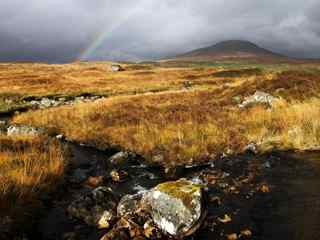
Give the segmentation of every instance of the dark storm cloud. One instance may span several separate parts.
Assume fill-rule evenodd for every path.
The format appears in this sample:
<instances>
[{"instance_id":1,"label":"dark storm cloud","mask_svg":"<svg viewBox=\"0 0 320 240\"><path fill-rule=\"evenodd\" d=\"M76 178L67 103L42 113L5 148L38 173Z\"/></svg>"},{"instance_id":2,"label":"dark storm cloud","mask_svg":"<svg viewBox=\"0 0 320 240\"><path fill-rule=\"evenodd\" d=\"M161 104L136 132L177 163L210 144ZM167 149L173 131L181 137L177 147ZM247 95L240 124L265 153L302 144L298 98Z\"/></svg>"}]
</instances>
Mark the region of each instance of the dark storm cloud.
<instances>
[{"instance_id":1,"label":"dark storm cloud","mask_svg":"<svg viewBox=\"0 0 320 240\"><path fill-rule=\"evenodd\" d=\"M219 0L139 0L135 1L123 0L112 1L108 0L27 0L1 0L0 5L0 60L27 60L70 61L81 56L90 59L103 59L107 58L122 59L140 59L167 56L229 39L243 39L252 41L278 52L300 57L320 57L320 16L318 12L320 8L320 3L316 0L272 0L268 1L246 0L229 1ZM98 42L97 48L91 46ZM90 51L84 51L91 47Z\"/></svg>"}]
</instances>

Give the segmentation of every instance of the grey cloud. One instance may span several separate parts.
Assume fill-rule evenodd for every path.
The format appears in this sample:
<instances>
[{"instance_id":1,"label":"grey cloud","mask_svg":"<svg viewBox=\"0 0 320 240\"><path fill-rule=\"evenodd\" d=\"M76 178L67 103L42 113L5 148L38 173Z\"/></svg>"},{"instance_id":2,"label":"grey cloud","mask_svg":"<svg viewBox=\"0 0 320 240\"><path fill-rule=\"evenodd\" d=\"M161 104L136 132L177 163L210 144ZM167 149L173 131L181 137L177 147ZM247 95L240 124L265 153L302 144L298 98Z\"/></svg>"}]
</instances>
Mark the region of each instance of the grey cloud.
<instances>
[{"instance_id":1,"label":"grey cloud","mask_svg":"<svg viewBox=\"0 0 320 240\"><path fill-rule=\"evenodd\" d=\"M99 46L84 57L88 59L109 59L132 60L154 58L168 56L229 39L244 39L249 40L275 51L297 57L320 57L320 16L318 12L320 5L317 0L272 0L268 1L246 0L229 1L219 0L161 0L139 0L135 1L123 0L114 1L108 0L27 0L1 0L0 5L0 60L4 61L25 60L33 60L57 62L70 61L79 58L82 52L90 46L103 32L105 37Z\"/></svg>"}]
</instances>

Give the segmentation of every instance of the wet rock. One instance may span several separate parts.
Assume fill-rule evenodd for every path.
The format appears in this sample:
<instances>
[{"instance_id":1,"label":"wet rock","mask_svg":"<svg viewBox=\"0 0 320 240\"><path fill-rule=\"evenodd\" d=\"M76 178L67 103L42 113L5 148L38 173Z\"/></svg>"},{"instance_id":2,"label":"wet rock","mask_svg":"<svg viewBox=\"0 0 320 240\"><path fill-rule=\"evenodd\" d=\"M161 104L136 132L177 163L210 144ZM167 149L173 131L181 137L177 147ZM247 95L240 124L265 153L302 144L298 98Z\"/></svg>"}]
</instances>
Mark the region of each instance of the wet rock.
<instances>
[{"instance_id":1,"label":"wet rock","mask_svg":"<svg viewBox=\"0 0 320 240\"><path fill-rule=\"evenodd\" d=\"M240 108L244 108L252 106L258 104L264 104L270 107L272 107L273 103L279 99L275 97L270 94L260 91L256 91L252 96L246 97L244 101L240 104L239 105Z\"/></svg>"},{"instance_id":2,"label":"wet rock","mask_svg":"<svg viewBox=\"0 0 320 240\"><path fill-rule=\"evenodd\" d=\"M139 193L132 195L126 195L123 197L121 199L118 205L117 210L117 214L120 218L121 217L134 213L139 210L140 206L140 202L145 193L146 192L139 192Z\"/></svg>"},{"instance_id":3,"label":"wet rock","mask_svg":"<svg viewBox=\"0 0 320 240\"><path fill-rule=\"evenodd\" d=\"M244 147L244 152L249 152L255 154L259 153L258 152L258 145L254 143L249 143L248 145Z\"/></svg>"},{"instance_id":4,"label":"wet rock","mask_svg":"<svg viewBox=\"0 0 320 240\"><path fill-rule=\"evenodd\" d=\"M121 182L125 181L128 177L129 176L128 173L122 170L116 171L118 170L112 170L110 174L111 177L114 182Z\"/></svg>"},{"instance_id":5,"label":"wet rock","mask_svg":"<svg viewBox=\"0 0 320 240\"><path fill-rule=\"evenodd\" d=\"M165 157L163 155L159 154L155 155L153 155L152 158L152 162L155 163L159 164L163 164L165 160Z\"/></svg>"},{"instance_id":6,"label":"wet rock","mask_svg":"<svg viewBox=\"0 0 320 240\"><path fill-rule=\"evenodd\" d=\"M151 215L156 226L167 234L177 237L184 237L192 234L199 228L206 214L203 203L204 199L202 186L193 183L184 179L173 182L168 182L160 184L153 189L146 193L143 197L142 203L144 208L148 209Z\"/></svg>"},{"instance_id":7,"label":"wet rock","mask_svg":"<svg viewBox=\"0 0 320 240\"><path fill-rule=\"evenodd\" d=\"M252 233L250 229L244 229L246 230L242 230L240 236L244 238L251 238L252 237Z\"/></svg>"},{"instance_id":8,"label":"wet rock","mask_svg":"<svg viewBox=\"0 0 320 240\"><path fill-rule=\"evenodd\" d=\"M63 236L63 240L76 240L78 237L76 233L74 232L67 232L69 233L65 233Z\"/></svg>"},{"instance_id":9,"label":"wet rock","mask_svg":"<svg viewBox=\"0 0 320 240\"><path fill-rule=\"evenodd\" d=\"M129 240L130 238L127 233L124 229L113 229L111 230L100 239L101 240Z\"/></svg>"},{"instance_id":10,"label":"wet rock","mask_svg":"<svg viewBox=\"0 0 320 240\"><path fill-rule=\"evenodd\" d=\"M67 211L71 217L82 220L87 224L92 226L96 226L99 228L108 228L114 220L116 216L117 199L115 195L109 188L103 187L98 187L92 191L80 197L71 203L68 207Z\"/></svg>"},{"instance_id":11,"label":"wet rock","mask_svg":"<svg viewBox=\"0 0 320 240\"><path fill-rule=\"evenodd\" d=\"M227 237L228 240L237 240L238 238L237 234L235 233L231 233L233 234L228 234Z\"/></svg>"},{"instance_id":12,"label":"wet rock","mask_svg":"<svg viewBox=\"0 0 320 240\"><path fill-rule=\"evenodd\" d=\"M128 151L122 151L120 152L119 152L109 158L109 162L113 165L117 167L120 167L126 164L127 164L135 158L137 156L133 153Z\"/></svg>"},{"instance_id":13,"label":"wet rock","mask_svg":"<svg viewBox=\"0 0 320 240\"><path fill-rule=\"evenodd\" d=\"M143 228L133 221L132 219L128 218L121 218L118 222L116 226L116 228L121 229L126 229L129 233L131 239L135 237L143 236Z\"/></svg>"},{"instance_id":14,"label":"wet rock","mask_svg":"<svg viewBox=\"0 0 320 240\"><path fill-rule=\"evenodd\" d=\"M162 235L161 233L154 222L152 220L148 220L147 223L146 221L143 227L144 229L144 235L149 239L162 239Z\"/></svg>"},{"instance_id":15,"label":"wet rock","mask_svg":"<svg viewBox=\"0 0 320 240\"><path fill-rule=\"evenodd\" d=\"M85 183L86 186L93 187L97 187L101 185L102 185L102 184L104 181L104 176L94 176L96 177L91 176L89 177L88 178Z\"/></svg>"},{"instance_id":16,"label":"wet rock","mask_svg":"<svg viewBox=\"0 0 320 240\"><path fill-rule=\"evenodd\" d=\"M40 128L32 127L33 126L19 125L12 125L7 128L7 134L8 136L19 135L39 135L44 133L45 132L44 129Z\"/></svg>"}]
</instances>

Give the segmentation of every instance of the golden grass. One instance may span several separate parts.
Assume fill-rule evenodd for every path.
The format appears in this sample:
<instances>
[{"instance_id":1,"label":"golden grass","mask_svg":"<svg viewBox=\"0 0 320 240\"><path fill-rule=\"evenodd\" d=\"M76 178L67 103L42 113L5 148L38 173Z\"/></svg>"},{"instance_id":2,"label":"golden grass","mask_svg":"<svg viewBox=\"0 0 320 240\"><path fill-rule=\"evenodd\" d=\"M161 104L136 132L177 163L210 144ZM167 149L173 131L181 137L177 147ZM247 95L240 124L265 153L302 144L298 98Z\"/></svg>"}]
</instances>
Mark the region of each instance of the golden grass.
<instances>
[{"instance_id":1,"label":"golden grass","mask_svg":"<svg viewBox=\"0 0 320 240\"><path fill-rule=\"evenodd\" d=\"M271 111L266 110L262 108L256 108L248 112L249 113L242 117L247 127L246 135L250 141L261 143L264 150L277 149L290 150L294 149L299 150L309 150L320 149L320 99L313 98L302 102L289 103L283 102Z\"/></svg>"},{"instance_id":2,"label":"golden grass","mask_svg":"<svg viewBox=\"0 0 320 240\"><path fill-rule=\"evenodd\" d=\"M319 147L320 127L319 123L320 111L320 100L314 99L303 102L289 103L284 100L280 102L276 108L270 110L259 106L248 110L242 110L220 99L218 93L205 91L196 91L192 92L177 92L131 97L119 97L101 101L96 104L80 104L73 107L65 107L24 114L16 117L14 121L18 123L26 123L41 126L56 127L72 140L84 142L90 142L101 148L116 145L137 152L150 161L159 154L164 156L165 161L161 164L179 164L207 160L212 157L223 152L231 152L238 153L242 151L245 145L251 142L260 143L263 150L269 150L272 146L281 149L307 149Z\"/></svg>"},{"instance_id":3,"label":"golden grass","mask_svg":"<svg viewBox=\"0 0 320 240\"><path fill-rule=\"evenodd\" d=\"M113 89L115 96L93 103L80 104L22 114L14 119L14 122L56 128L72 140L92 143L99 147L103 148L116 145L137 152L150 161L154 161L154 156L163 155L165 160L165 164L174 164L205 160L223 152L241 152L246 144L250 142L263 143L264 148L268 143L283 148L307 149L318 145L318 99L320 88L320 78L317 70L308 71L300 70L262 70L255 68L244 69L206 68L165 68L140 65L128 65L126 72L114 73L108 72L106 63L76 63L65 66L57 65L50 66L53 73L59 76L61 70L66 81L45 84L38 91L47 91L55 88L66 91L72 91L76 88L83 90L100 90ZM246 96L253 94L256 90L265 91L282 98L282 105L271 110L259 107L247 110L242 110L237 107L238 100L234 97L242 99ZM103 75L104 79L100 85L95 81ZM162 92L150 93L151 89L162 89ZM190 80L190 86L186 89L184 83ZM133 89L138 95L131 95ZM36 66L41 69L49 66ZM21 80L17 80L17 84L21 84ZM27 91L31 90L26 86Z\"/></svg>"},{"instance_id":4,"label":"golden grass","mask_svg":"<svg viewBox=\"0 0 320 240\"><path fill-rule=\"evenodd\" d=\"M57 185L62 179L66 162L63 148L57 140L49 140L44 136L19 136L11 137L0 135L0 212L2 217L6 215L13 216L17 215L21 217L26 215L33 210L33 206L38 205L38 196L43 193L53 191Z\"/></svg>"},{"instance_id":5,"label":"golden grass","mask_svg":"<svg viewBox=\"0 0 320 240\"><path fill-rule=\"evenodd\" d=\"M119 72L111 72L110 67L111 63L106 62L104 63L77 63L61 65L33 64L0 64L0 95L6 94L23 96L28 95L32 95L37 96L55 94L69 94L92 93L112 95L141 93L151 91L161 91L171 89L178 89L183 88L184 76L193 72L198 73L198 69L171 68L169 69L144 65L124 65L127 71ZM212 68L204 71L212 72Z\"/></svg>"}]
</instances>

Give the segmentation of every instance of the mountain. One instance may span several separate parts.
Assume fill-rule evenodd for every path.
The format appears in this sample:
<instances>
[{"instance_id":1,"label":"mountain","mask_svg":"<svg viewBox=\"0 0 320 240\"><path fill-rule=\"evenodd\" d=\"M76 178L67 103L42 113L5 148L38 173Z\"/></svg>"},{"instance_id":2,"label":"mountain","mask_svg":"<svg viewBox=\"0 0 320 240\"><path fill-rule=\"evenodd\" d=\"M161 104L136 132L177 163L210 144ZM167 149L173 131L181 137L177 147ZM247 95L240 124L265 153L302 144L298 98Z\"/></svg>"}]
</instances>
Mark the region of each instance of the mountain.
<instances>
[{"instance_id":1,"label":"mountain","mask_svg":"<svg viewBox=\"0 0 320 240\"><path fill-rule=\"evenodd\" d=\"M285 56L280 54L278 54L263 48L253 43L248 41L236 40L231 40L227 41L224 41L208 47L197 49L187 53L179 55L170 60L195 61L225 60L239 59L250 60L284 60L289 58Z\"/></svg>"}]
</instances>

